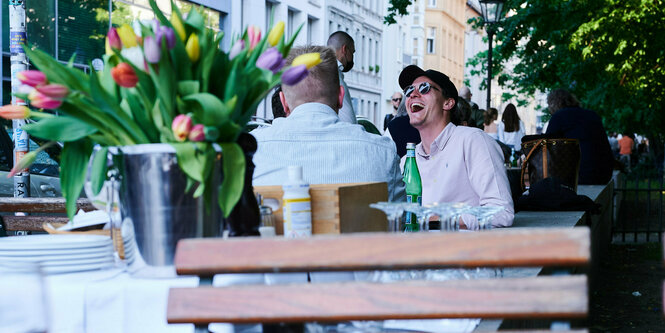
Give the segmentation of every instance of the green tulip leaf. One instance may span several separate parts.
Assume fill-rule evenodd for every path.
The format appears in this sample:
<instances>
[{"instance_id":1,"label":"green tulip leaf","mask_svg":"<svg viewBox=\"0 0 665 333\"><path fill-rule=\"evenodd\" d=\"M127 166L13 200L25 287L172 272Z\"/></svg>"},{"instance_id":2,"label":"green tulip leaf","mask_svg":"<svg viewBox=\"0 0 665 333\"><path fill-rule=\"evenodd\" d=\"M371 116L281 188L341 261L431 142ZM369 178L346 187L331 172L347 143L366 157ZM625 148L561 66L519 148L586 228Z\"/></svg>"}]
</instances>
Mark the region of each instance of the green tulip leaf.
<instances>
[{"instance_id":1,"label":"green tulip leaf","mask_svg":"<svg viewBox=\"0 0 665 333\"><path fill-rule=\"evenodd\" d=\"M107 169L108 151L108 147L103 147L94 154L91 165L90 174L91 187L93 194L97 195L101 190L106 179Z\"/></svg>"},{"instance_id":2,"label":"green tulip leaf","mask_svg":"<svg viewBox=\"0 0 665 333\"><path fill-rule=\"evenodd\" d=\"M186 81L182 81L178 82L178 92L181 96L186 97L186 96L196 94L200 92L200 85L199 81L193 80L184 80Z\"/></svg>"},{"instance_id":3,"label":"green tulip leaf","mask_svg":"<svg viewBox=\"0 0 665 333\"><path fill-rule=\"evenodd\" d=\"M57 117L45 118L37 122L24 125L22 128L32 135L43 139L66 142L76 141L94 133L98 131L96 128L74 117L59 116Z\"/></svg>"},{"instance_id":4,"label":"green tulip leaf","mask_svg":"<svg viewBox=\"0 0 665 333\"><path fill-rule=\"evenodd\" d=\"M86 170L93 146L92 141L85 139L65 143L62 150L61 159L61 165L64 165L61 169L60 177L62 192L66 200L66 209L69 218L72 219L76 212L76 202L83 188L86 175Z\"/></svg>"},{"instance_id":5,"label":"green tulip leaf","mask_svg":"<svg viewBox=\"0 0 665 333\"><path fill-rule=\"evenodd\" d=\"M209 93L199 93L184 97L182 100L186 103L188 111L192 112L197 120L201 123L207 126L214 126L228 119L228 111L225 104L218 98L216 96Z\"/></svg>"},{"instance_id":6,"label":"green tulip leaf","mask_svg":"<svg viewBox=\"0 0 665 333\"><path fill-rule=\"evenodd\" d=\"M184 23L194 29L198 33L202 32L205 28L205 22L204 18L201 14L196 8L192 8L187 15L187 17Z\"/></svg>"},{"instance_id":7,"label":"green tulip leaf","mask_svg":"<svg viewBox=\"0 0 665 333\"><path fill-rule=\"evenodd\" d=\"M222 157L223 179L222 183L218 191L218 203L225 218L229 216L233 208L237 203L241 197L244 183L245 173L245 160L243 151L237 143L221 143L222 151Z\"/></svg>"},{"instance_id":8,"label":"green tulip leaf","mask_svg":"<svg viewBox=\"0 0 665 333\"><path fill-rule=\"evenodd\" d=\"M27 56L34 65L45 74L50 82L64 84L72 89L86 92L90 92L87 88L87 83L90 78L81 71L77 69L70 68L60 63L52 57L39 49L32 49L27 45L23 44L23 48Z\"/></svg>"}]
</instances>

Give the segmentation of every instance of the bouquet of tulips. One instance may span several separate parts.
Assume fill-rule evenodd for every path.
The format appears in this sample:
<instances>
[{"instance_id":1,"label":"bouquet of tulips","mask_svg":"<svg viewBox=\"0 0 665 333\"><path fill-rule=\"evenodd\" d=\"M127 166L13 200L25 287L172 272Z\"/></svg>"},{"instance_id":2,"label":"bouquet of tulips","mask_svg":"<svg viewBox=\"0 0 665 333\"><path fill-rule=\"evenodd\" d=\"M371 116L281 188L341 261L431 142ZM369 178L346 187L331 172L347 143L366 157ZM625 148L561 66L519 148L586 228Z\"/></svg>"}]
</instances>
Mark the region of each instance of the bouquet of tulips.
<instances>
[{"instance_id":1,"label":"bouquet of tulips","mask_svg":"<svg viewBox=\"0 0 665 333\"><path fill-rule=\"evenodd\" d=\"M297 83L308 74L308 69L320 62L319 54L307 54L299 57L287 68L284 61L299 30L287 41L284 37L284 22L277 22L263 39L258 28L251 26L235 39L228 54L219 48L223 33L206 28L202 14L195 8L184 16L172 2L173 11L168 19L152 0L150 4L157 19L150 23L141 25L140 38L129 25L109 29L103 70L88 75L70 65L63 65L43 52L25 47L26 53L39 70L25 71L17 74L23 85L16 96L29 102L30 106L7 105L0 108L0 116L9 119L29 118L34 121L23 126L32 136L64 143L61 158L61 185L70 217L75 213L75 203L85 182L86 169L95 144L102 147L92 162L91 183L94 193L100 192L107 173L106 154L108 147L152 143L168 143L175 147L178 163L187 176L194 196L211 197L212 191L218 191L218 201L224 215L228 216L241 196L245 170L244 154L236 141L265 95L279 82L289 85ZM217 189L208 185L216 154L213 143L222 147L223 182ZM13 174L31 164L39 150L26 155L14 168Z\"/></svg>"}]
</instances>

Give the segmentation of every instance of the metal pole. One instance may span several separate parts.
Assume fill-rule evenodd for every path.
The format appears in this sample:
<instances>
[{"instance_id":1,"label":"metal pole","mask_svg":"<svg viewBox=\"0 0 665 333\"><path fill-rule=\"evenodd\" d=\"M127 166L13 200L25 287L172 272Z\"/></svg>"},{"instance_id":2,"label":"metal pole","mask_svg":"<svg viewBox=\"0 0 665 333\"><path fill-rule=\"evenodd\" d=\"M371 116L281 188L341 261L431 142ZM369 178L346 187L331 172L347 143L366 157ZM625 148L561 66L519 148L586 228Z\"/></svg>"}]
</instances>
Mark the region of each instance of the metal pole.
<instances>
[{"instance_id":1,"label":"metal pole","mask_svg":"<svg viewBox=\"0 0 665 333\"><path fill-rule=\"evenodd\" d=\"M17 93L21 84L18 79L17 74L22 71L27 70L28 64L25 52L22 47L26 42L25 8L25 4L23 0L9 0L9 7L10 49L11 89L12 93ZM18 164L21 159L29 150L29 136L21 127L27 122L24 120L13 120L14 158L14 165ZM30 187L30 175L27 167L14 176L14 197L29 197ZM12 96L11 101L13 105L26 105L25 101Z\"/></svg>"},{"instance_id":2,"label":"metal pole","mask_svg":"<svg viewBox=\"0 0 665 333\"><path fill-rule=\"evenodd\" d=\"M488 74L487 81L487 105L486 110L490 111L489 110L491 106L491 94L492 72L492 49L493 35L494 33L491 25L487 25L488 41L488 63L487 70Z\"/></svg>"}]
</instances>

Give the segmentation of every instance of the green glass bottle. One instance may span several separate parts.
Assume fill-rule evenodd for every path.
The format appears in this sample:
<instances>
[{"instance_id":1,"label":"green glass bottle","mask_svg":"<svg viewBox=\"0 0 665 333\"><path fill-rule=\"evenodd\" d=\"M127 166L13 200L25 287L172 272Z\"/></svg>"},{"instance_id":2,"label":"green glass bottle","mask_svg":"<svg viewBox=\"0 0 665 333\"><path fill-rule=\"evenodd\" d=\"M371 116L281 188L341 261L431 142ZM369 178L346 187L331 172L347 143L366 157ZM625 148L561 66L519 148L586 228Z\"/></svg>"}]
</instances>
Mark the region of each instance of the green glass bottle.
<instances>
[{"instance_id":1,"label":"green glass bottle","mask_svg":"<svg viewBox=\"0 0 665 333\"><path fill-rule=\"evenodd\" d=\"M416 202L422 205L422 184L421 179L416 161L415 152L415 143L407 143L406 147L407 151L404 169L403 179L406 185L406 198L407 202ZM417 222L416 215L412 213L408 213L406 216L405 228L403 229L407 232L415 232L419 230L419 226Z\"/></svg>"}]
</instances>

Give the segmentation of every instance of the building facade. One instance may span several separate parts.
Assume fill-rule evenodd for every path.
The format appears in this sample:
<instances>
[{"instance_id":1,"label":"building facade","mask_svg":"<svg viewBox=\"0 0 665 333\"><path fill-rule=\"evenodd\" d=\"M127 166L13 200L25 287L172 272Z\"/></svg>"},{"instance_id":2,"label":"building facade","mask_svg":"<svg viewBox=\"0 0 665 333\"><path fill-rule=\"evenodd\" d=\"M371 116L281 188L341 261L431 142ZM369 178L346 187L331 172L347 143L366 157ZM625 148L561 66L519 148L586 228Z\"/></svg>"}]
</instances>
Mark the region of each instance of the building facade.
<instances>
[{"instance_id":1,"label":"building facade","mask_svg":"<svg viewBox=\"0 0 665 333\"><path fill-rule=\"evenodd\" d=\"M465 60L464 55L464 44L466 25L467 27L465 16L466 0L419 0L420 6L424 6L425 16L424 18L425 50L423 66L427 68L435 69L447 74L458 89L463 85Z\"/></svg>"}]
</instances>

